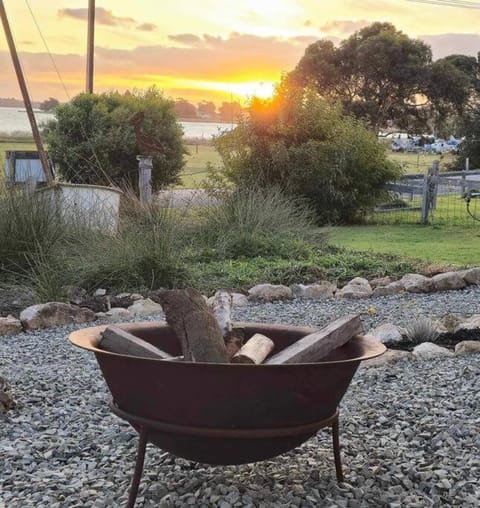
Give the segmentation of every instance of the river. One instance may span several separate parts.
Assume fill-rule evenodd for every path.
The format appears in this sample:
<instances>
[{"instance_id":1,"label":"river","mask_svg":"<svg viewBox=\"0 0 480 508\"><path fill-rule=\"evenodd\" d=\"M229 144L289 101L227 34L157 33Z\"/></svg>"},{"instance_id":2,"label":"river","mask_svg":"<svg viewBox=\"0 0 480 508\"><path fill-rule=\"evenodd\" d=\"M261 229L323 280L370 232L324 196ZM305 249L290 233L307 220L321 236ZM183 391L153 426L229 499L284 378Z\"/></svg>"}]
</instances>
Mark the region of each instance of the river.
<instances>
[{"instance_id":1,"label":"river","mask_svg":"<svg viewBox=\"0 0 480 508\"><path fill-rule=\"evenodd\" d=\"M31 131L27 115L25 111L19 108L14 108L0 107L0 134L6 134L11 135L17 133L30 133ZM191 121L181 121L180 123L184 130L184 138L210 139L221 131L233 129L231 123ZM54 118L53 114L38 111L34 111L37 122L40 127L49 120Z\"/></svg>"}]
</instances>

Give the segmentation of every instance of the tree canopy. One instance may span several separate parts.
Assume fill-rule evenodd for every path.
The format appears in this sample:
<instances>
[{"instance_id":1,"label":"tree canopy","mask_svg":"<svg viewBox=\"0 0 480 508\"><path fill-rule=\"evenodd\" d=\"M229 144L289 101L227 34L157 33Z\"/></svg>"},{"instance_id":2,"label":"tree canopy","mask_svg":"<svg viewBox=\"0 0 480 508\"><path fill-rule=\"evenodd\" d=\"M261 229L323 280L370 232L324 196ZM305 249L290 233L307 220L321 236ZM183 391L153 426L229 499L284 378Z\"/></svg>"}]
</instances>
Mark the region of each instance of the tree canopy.
<instances>
[{"instance_id":1,"label":"tree canopy","mask_svg":"<svg viewBox=\"0 0 480 508\"><path fill-rule=\"evenodd\" d=\"M221 172L226 179L240 187L258 186L262 187L279 186L291 194L306 199L316 210L320 223L352 221L363 211L369 209L385 196L384 184L397 178L400 173L399 167L387 158L384 146L377 142L376 136L353 117L343 115L341 106L320 97L316 91L311 89L297 89L284 93L278 93L270 100L253 99L249 117L241 118L235 130L225 132L215 139L215 145L221 155L224 166Z\"/></svg>"},{"instance_id":2,"label":"tree canopy","mask_svg":"<svg viewBox=\"0 0 480 508\"><path fill-rule=\"evenodd\" d=\"M181 126L177 123L172 100L166 100L157 89L153 88L146 91L121 94L116 92L100 94L80 94L69 102L58 107L55 113L56 119L48 123L46 130L49 153L62 176L68 181L76 183L107 185L112 183L122 187L127 186L136 187L138 178L138 163L135 157L142 153L137 143L132 118L136 113L144 112L142 130L154 140L159 149L151 154L153 158L152 185L154 189L177 182L179 173L184 165L183 156L186 152L183 142Z\"/></svg>"},{"instance_id":3,"label":"tree canopy","mask_svg":"<svg viewBox=\"0 0 480 508\"><path fill-rule=\"evenodd\" d=\"M310 45L296 67L285 79L286 86L312 86L324 97L340 101L346 113L352 114L361 119L376 132L391 127L420 132L429 128L434 131L442 130L453 117L461 116L479 88L479 66L476 58L464 55L452 55L433 62L430 46L421 41L409 37L389 23L373 23L342 41L338 47L328 40L320 40Z\"/></svg>"}]
</instances>

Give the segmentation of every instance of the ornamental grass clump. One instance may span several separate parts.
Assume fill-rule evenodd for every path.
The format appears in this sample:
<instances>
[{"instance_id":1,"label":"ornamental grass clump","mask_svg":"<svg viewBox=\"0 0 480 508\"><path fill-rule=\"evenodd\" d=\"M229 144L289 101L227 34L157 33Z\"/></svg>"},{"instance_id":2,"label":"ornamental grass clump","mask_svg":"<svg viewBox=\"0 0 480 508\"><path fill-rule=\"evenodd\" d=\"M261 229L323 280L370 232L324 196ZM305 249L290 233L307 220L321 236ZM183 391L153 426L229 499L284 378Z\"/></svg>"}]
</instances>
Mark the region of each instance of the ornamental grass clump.
<instances>
[{"instance_id":1,"label":"ornamental grass clump","mask_svg":"<svg viewBox=\"0 0 480 508\"><path fill-rule=\"evenodd\" d=\"M413 320L407 325L406 330L406 334L407 340L413 344L419 344L425 342L430 342L434 343L438 340L439 334L438 330L435 324L431 319L422 316L417 318Z\"/></svg>"}]
</instances>

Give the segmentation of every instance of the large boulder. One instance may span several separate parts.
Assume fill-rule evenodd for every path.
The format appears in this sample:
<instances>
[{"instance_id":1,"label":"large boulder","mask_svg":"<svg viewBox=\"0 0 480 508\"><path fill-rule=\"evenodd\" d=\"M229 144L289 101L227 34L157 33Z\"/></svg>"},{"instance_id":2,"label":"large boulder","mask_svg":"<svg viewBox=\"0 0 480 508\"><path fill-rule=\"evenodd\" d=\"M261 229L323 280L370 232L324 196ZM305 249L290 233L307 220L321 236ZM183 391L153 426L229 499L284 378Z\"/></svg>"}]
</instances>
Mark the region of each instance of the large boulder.
<instances>
[{"instance_id":1,"label":"large boulder","mask_svg":"<svg viewBox=\"0 0 480 508\"><path fill-rule=\"evenodd\" d=\"M28 307L21 312L20 316L20 320L25 330L32 330L41 328L45 328L63 325L73 323L85 323L93 321L96 319L95 313L89 309L59 302L47 302L49 303L39 304Z\"/></svg>"},{"instance_id":2,"label":"large boulder","mask_svg":"<svg viewBox=\"0 0 480 508\"><path fill-rule=\"evenodd\" d=\"M386 276L386 277L375 278L369 281L371 287L374 289L381 286L387 286L393 282L393 280L390 276Z\"/></svg>"},{"instance_id":3,"label":"large boulder","mask_svg":"<svg viewBox=\"0 0 480 508\"><path fill-rule=\"evenodd\" d=\"M439 291L454 290L462 289L468 285L458 272L454 272L449 272L443 273L433 276L432 279L435 290Z\"/></svg>"},{"instance_id":4,"label":"large boulder","mask_svg":"<svg viewBox=\"0 0 480 508\"><path fill-rule=\"evenodd\" d=\"M480 285L480 267L475 267L477 268L473 268L466 270L464 270L461 274L466 283L472 285Z\"/></svg>"},{"instance_id":5,"label":"large boulder","mask_svg":"<svg viewBox=\"0 0 480 508\"><path fill-rule=\"evenodd\" d=\"M337 289L336 285L331 283L328 281L322 281L317 283L308 285L298 284L291 285L290 287L295 298L313 299L317 299L332 298L334 295Z\"/></svg>"},{"instance_id":6,"label":"large boulder","mask_svg":"<svg viewBox=\"0 0 480 508\"><path fill-rule=\"evenodd\" d=\"M232 299L232 307L244 307L249 305L250 303L247 296L241 293L231 293Z\"/></svg>"},{"instance_id":7,"label":"large boulder","mask_svg":"<svg viewBox=\"0 0 480 508\"><path fill-rule=\"evenodd\" d=\"M115 321L132 318L131 312L127 309L122 307L112 307L111 309L105 312L100 312L96 313L97 318L106 320L111 321Z\"/></svg>"},{"instance_id":8,"label":"large boulder","mask_svg":"<svg viewBox=\"0 0 480 508\"><path fill-rule=\"evenodd\" d=\"M253 287L248 290L249 299L254 301L265 302L270 302L278 300L289 300L293 298L292 290L288 287L283 285L260 284Z\"/></svg>"},{"instance_id":9,"label":"large boulder","mask_svg":"<svg viewBox=\"0 0 480 508\"><path fill-rule=\"evenodd\" d=\"M384 286L377 286L373 291L372 297L377 297L390 296L405 292L405 288L400 281L396 281Z\"/></svg>"},{"instance_id":10,"label":"large boulder","mask_svg":"<svg viewBox=\"0 0 480 508\"><path fill-rule=\"evenodd\" d=\"M425 342L416 346L413 350L412 354L416 357L422 359L432 359L440 357L449 357L453 356L453 352L446 348L442 347L430 342Z\"/></svg>"},{"instance_id":11,"label":"large boulder","mask_svg":"<svg viewBox=\"0 0 480 508\"><path fill-rule=\"evenodd\" d=\"M137 300L132 306L128 307L128 311L134 316L139 316L164 315L163 310L160 304L155 302L149 298L145 298L147 299Z\"/></svg>"},{"instance_id":12,"label":"large boulder","mask_svg":"<svg viewBox=\"0 0 480 508\"><path fill-rule=\"evenodd\" d=\"M401 283L407 292L414 293L429 293L434 289L434 285L432 279L419 274L405 274L399 282Z\"/></svg>"},{"instance_id":13,"label":"large boulder","mask_svg":"<svg viewBox=\"0 0 480 508\"><path fill-rule=\"evenodd\" d=\"M387 323L370 330L367 335L381 342L386 345L395 344L403 341L403 339L401 331L398 327L389 323Z\"/></svg>"},{"instance_id":14,"label":"large boulder","mask_svg":"<svg viewBox=\"0 0 480 508\"><path fill-rule=\"evenodd\" d=\"M21 321L10 315L6 317L0 317L0 336L5 335L14 335L19 333L23 331Z\"/></svg>"},{"instance_id":15,"label":"large boulder","mask_svg":"<svg viewBox=\"0 0 480 508\"><path fill-rule=\"evenodd\" d=\"M463 341L456 344L455 349L455 355L460 355L480 353L480 341L466 340L468 341Z\"/></svg>"},{"instance_id":16,"label":"large boulder","mask_svg":"<svg viewBox=\"0 0 480 508\"><path fill-rule=\"evenodd\" d=\"M465 320L460 322L455 328L455 332L458 332L464 330L473 330L480 329L480 315L476 314Z\"/></svg>"},{"instance_id":17,"label":"large boulder","mask_svg":"<svg viewBox=\"0 0 480 508\"><path fill-rule=\"evenodd\" d=\"M337 297L354 299L358 299L367 298L371 297L373 292L368 280L360 277L355 277L357 278L352 279L349 283L336 293Z\"/></svg>"}]
</instances>

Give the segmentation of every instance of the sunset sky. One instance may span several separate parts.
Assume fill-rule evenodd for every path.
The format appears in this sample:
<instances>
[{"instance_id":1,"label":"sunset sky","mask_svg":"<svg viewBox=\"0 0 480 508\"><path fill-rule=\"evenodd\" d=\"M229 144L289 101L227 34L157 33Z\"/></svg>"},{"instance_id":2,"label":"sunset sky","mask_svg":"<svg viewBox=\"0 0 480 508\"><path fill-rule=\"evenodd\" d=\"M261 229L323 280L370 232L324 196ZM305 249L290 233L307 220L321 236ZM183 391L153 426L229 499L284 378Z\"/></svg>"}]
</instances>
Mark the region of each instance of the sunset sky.
<instances>
[{"instance_id":1,"label":"sunset sky","mask_svg":"<svg viewBox=\"0 0 480 508\"><path fill-rule=\"evenodd\" d=\"M244 102L252 95L267 95L283 73L292 69L303 54L307 45L321 37L338 41L373 21L389 21L411 36L422 38L431 45L436 58L454 53L476 54L480 49L480 10L415 3L407 0L252 0L97 0L95 75L95 91L143 88L156 84L169 97L183 97L193 102L212 100L217 103L232 99ZM52 95L63 102L84 89L88 0L4 0L33 100L42 100ZM21 97L3 34L0 38L0 97ZM67 89L63 88L29 11L29 4L33 12Z\"/></svg>"}]
</instances>

